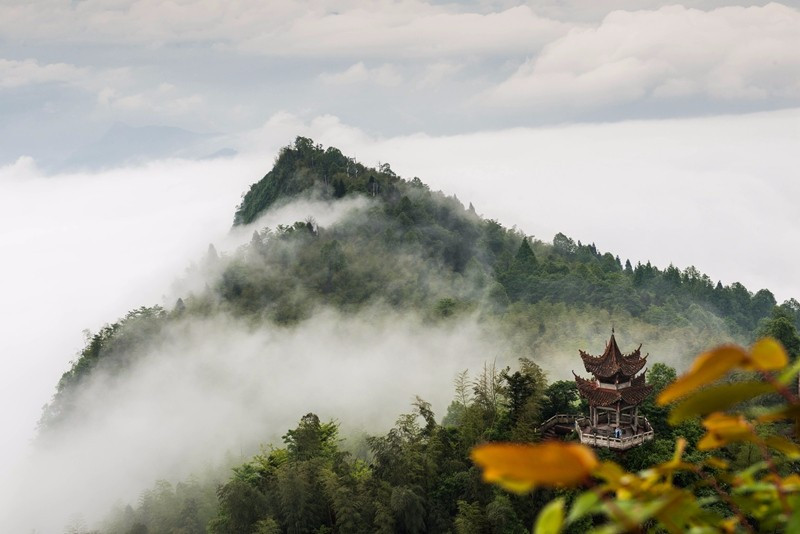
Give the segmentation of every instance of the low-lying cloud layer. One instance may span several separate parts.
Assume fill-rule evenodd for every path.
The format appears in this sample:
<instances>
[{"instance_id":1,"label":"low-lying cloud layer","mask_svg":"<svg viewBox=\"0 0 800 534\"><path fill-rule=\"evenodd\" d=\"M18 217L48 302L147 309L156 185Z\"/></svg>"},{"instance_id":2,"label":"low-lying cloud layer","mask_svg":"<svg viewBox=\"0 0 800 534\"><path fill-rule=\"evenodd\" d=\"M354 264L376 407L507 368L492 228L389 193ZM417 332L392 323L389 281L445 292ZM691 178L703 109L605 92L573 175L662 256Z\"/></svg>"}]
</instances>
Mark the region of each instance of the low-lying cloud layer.
<instances>
[{"instance_id":1,"label":"low-lying cloud layer","mask_svg":"<svg viewBox=\"0 0 800 534\"><path fill-rule=\"evenodd\" d=\"M413 316L400 316L386 310L374 309L354 317L323 310L296 328L252 328L224 317L180 323L171 328L139 362L117 377L98 373L79 390L78 411L87 414L86 420L72 420L20 464L9 506L12 516L4 531L58 531L75 512L92 521L108 513L115 501L135 502L139 492L159 478L178 480L224 461L227 453L240 460L256 451L259 443L281 444L280 436L295 425L301 416L312 411L324 419L337 418L348 428L384 433L401 413L408 412L415 393L430 401L441 417L453 394L450 385L456 373L468 367L476 370L484 361L502 355L502 344L490 339L471 319L441 327L427 326Z\"/></svg>"}]
</instances>

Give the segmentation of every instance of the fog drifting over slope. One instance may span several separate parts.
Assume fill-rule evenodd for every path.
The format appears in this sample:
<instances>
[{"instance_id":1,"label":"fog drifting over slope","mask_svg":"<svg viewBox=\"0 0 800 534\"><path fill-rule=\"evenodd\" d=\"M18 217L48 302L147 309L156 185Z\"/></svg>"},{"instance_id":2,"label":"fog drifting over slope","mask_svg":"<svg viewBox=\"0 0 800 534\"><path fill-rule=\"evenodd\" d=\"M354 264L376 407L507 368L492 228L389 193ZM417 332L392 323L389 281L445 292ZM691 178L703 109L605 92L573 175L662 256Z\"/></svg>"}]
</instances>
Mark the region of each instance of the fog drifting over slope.
<instances>
[{"instance_id":1,"label":"fog drifting over slope","mask_svg":"<svg viewBox=\"0 0 800 534\"><path fill-rule=\"evenodd\" d=\"M72 422L45 441L53 447L35 453L22 468L11 509L15 512L9 531L21 531L35 526L45 532L58 531L73 513L81 513L89 522L105 516L116 501L135 502L139 493L160 478L181 480L211 464L223 462L226 452L248 455L256 451L258 443L281 443L280 438L303 414L313 411L324 419L337 418L348 428L360 428L382 434L400 414L408 411L415 392L432 402L440 416L452 396L452 377L466 366L475 369L486 360L502 354L502 343L493 342L470 320L443 327L426 326L412 316L402 316L376 308L356 317L323 311L294 328L261 327L253 330L226 317L186 322L170 328L165 340L116 379L99 372L79 391L78 412L88 414L87 422ZM44 502L48 513L40 514Z\"/></svg>"},{"instance_id":2,"label":"fog drifting over slope","mask_svg":"<svg viewBox=\"0 0 800 534\"><path fill-rule=\"evenodd\" d=\"M222 253L248 241L253 228L230 232L233 213L242 193L270 167L276 150L266 155L200 162L162 161L142 166L87 174L44 175L30 158L21 158L15 165L0 168L0 248L5 251L0 288L0 322L3 326L0 349L5 370L0 376L0 425L4 430L0 444L0 498L5 502L25 476L22 464L43 406L51 397L58 379L84 344L82 330L97 331L103 324L115 321L131 309L144 305L173 304L172 283L214 243ZM274 226L314 216L320 224L330 224L354 204L299 203L271 212L253 226ZM7 512L0 509L0 528Z\"/></svg>"}]
</instances>

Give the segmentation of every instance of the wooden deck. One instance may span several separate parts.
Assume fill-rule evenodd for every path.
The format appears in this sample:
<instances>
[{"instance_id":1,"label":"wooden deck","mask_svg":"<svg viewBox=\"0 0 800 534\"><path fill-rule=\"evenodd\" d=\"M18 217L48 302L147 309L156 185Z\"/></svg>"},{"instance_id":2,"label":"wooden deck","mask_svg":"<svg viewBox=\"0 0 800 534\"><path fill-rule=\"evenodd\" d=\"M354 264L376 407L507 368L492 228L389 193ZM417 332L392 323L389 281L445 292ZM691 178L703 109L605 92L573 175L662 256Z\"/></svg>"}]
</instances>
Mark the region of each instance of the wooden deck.
<instances>
[{"instance_id":1,"label":"wooden deck","mask_svg":"<svg viewBox=\"0 0 800 534\"><path fill-rule=\"evenodd\" d=\"M594 447L600 447L617 450L626 450L654 439L654 432L648 420L641 415L637 421L637 429L634 433L631 417L626 417L621 420L620 428L623 435L619 438L614 437L615 424L609 422L607 418L601 418L596 427L591 426L589 418L579 415L558 414L552 417L543 423L539 428L539 432L547 439L554 439L565 434L564 430L569 427L570 431L576 432L580 441L585 444Z\"/></svg>"}]
</instances>

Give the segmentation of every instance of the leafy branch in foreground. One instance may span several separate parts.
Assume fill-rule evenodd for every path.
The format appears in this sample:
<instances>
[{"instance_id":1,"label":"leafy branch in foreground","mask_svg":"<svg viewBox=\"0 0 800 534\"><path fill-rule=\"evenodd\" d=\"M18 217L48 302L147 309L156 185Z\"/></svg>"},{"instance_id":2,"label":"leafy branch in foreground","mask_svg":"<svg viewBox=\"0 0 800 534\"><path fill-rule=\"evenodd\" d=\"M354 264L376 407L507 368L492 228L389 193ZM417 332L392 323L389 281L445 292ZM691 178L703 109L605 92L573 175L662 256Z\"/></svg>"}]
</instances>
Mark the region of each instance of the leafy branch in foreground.
<instances>
[{"instance_id":1,"label":"leafy branch in foreground","mask_svg":"<svg viewBox=\"0 0 800 534\"><path fill-rule=\"evenodd\" d=\"M525 493L536 487L581 488L568 507L565 497L559 497L544 507L539 514L534 529L536 533L556 533L590 519L595 533L660 531L705 533L722 532L800 532L800 476L795 472L800 453L796 440L800 426L800 401L791 387L800 368L800 360L789 367L789 359L781 344L771 338L763 338L748 351L735 345L720 346L697 357L689 370L662 391L656 401L661 405L678 402L671 410L670 423L675 424L700 415L705 432L695 448L702 454L687 454L687 439L677 438L672 459L636 473L627 471L613 461L599 461L593 449L574 443L548 442L537 444L485 444L472 449L472 460L483 468L484 479L517 493ZM758 450L758 458L741 467L717 454L732 445L749 445ZM767 399L768 404L751 402L760 397Z\"/></svg>"}]
</instances>

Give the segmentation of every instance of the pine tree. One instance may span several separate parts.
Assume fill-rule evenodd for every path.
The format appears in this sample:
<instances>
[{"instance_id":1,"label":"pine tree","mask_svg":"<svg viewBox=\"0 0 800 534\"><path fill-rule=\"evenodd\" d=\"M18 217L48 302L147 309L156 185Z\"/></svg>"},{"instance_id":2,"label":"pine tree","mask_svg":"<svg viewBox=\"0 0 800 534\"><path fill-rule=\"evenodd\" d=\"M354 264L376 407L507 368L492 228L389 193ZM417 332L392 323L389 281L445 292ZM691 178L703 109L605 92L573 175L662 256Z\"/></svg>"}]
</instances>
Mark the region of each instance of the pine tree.
<instances>
[{"instance_id":1,"label":"pine tree","mask_svg":"<svg viewBox=\"0 0 800 534\"><path fill-rule=\"evenodd\" d=\"M535 270L538 264L535 255L528 242L528 238L524 238L515 256L516 268L525 273L529 273Z\"/></svg>"}]
</instances>

